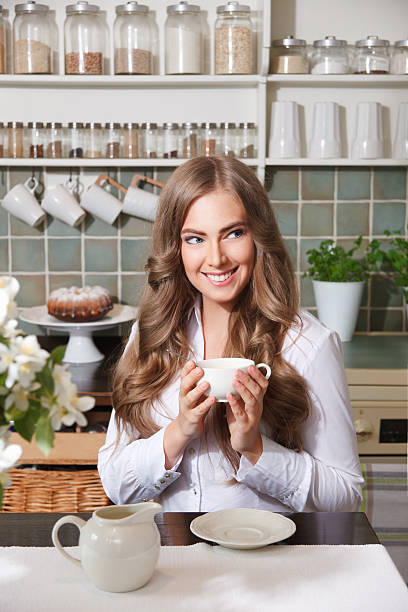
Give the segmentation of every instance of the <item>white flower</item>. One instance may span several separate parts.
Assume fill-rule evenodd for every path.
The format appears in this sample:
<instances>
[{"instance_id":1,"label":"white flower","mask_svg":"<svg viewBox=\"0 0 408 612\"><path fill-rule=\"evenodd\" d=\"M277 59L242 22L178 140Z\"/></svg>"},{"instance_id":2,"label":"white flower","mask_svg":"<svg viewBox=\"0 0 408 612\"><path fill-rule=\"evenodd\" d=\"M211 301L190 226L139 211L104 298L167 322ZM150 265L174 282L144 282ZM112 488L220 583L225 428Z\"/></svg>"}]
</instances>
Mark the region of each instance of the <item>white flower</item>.
<instances>
[{"instance_id":1,"label":"white flower","mask_svg":"<svg viewBox=\"0 0 408 612\"><path fill-rule=\"evenodd\" d=\"M12 407L16 408L18 411L23 412L27 410L29 406L29 398L28 400L29 391L33 390L34 385L37 389L38 385L37 384L33 385L31 389L27 389L23 388L17 383L12 389L5 401L5 410L8 411Z\"/></svg>"},{"instance_id":2,"label":"white flower","mask_svg":"<svg viewBox=\"0 0 408 612\"><path fill-rule=\"evenodd\" d=\"M10 348L13 354L13 361L9 366L5 384L7 388L11 388L17 380L23 387L29 387L35 377L36 373L42 370L50 354L41 348L35 335L28 336L18 336L13 339Z\"/></svg>"},{"instance_id":3,"label":"white flower","mask_svg":"<svg viewBox=\"0 0 408 612\"><path fill-rule=\"evenodd\" d=\"M53 375L55 383L55 402L50 409L51 425L56 430L60 429L61 425L71 426L76 423L84 427L87 423L87 419L83 416L83 412L90 410L95 405L95 399L87 396L81 397L77 397L77 387L71 380L71 374L67 369L66 365L62 366L55 363L53 370Z\"/></svg>"},{"instance_id":4,"label":"white flower","mask_svg":"<svg viewBox=\"0 0 408 612\"><path fill-rule=\"evenodd\" d=\"M13 277L7 276L0 276L0 293L6 293L12 301L19 291L20 287L18 280Z\"/></svg>"},{"instance_id":5,"label":"white flower","mask_svg":"<svg viewBox=\"0 0 408 612\"><path fill-rule=\"evenodd\" d=\"M15 302L13 301L15 296L19 290L19 284L17 280L12 277L0 276L0 326L3 326L8 320L17 316L17 307Z\"/></svg>"},{"instance_id":6,"label":"white flower","mask_svg":"<svg viewBox=\"0 0 408 612\"><path fill-rule=\"evenodd\" d=\"M11 320L7 321L3 327L3 336L8 339L14 338L18 335L22 333L17 327L18 322L14 319L9 319Z\"/></svg>"},{"instance_id":7,"label":"white flower","mask_svg":"<svg viewBox=\"0 0 408 612\"><path fill-rule=\"evenodd\" d=\"M0 438L0 474L8 469L14 465L18 460L22 452L22 448L18 445L14 444L8 444L7 439L3 438Z\"/></svg>"},{"instance_id":8,"label":"white flower","mask_svg":"<svg viewBox=\"0 0 408 612\"><path fill-rule=\"evenodd\" d=\"M13 361L13 356L12 352L7 345L0 343L0 373L2 373L6 371Z\"/></svg>"}]
</instances>

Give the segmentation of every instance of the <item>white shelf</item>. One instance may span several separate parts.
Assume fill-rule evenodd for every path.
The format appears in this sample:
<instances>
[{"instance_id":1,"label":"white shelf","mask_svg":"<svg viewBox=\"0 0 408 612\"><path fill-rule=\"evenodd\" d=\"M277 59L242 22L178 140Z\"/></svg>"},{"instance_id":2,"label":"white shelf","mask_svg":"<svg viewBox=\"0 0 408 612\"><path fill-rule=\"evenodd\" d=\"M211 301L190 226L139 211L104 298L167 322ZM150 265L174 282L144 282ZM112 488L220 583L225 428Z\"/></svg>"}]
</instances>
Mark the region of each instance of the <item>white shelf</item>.
<instances>
[{"instance_id":1,"label":"white shelf","mask_svg":"<svg viewBox=\"0 0 408 612\"><path fill-rule=\"evenodd\" d=\"M266 158L265 163L266 166L345 166L371 166L369 167L378 166L408 166L408 159L392 159L388 158L368 159L355 159L343 158L323 159L301 158Z\"/></svg>"},{"instance_id":2,"label":"white shelf","mask_svg":"<svg viewBox=\"0 0 408 612\"><path fill-rule=\"evenodd\" d=\"M42 159L22 158L15 159L7 158L2 158L0 161L0 167L95 167L139 167L143 168L150 167L176 167L187 161L187 159L181 158L161 158L145 159L139 158L135 159L119 158L115 159L99 158L94 159L80 158L64 158L56 159L40 158ZM255 158L251 159L241 159L242 162L254 167L259 165L259 159Z\"/></svg>"},{"instance_id":3,"label":"white shelf","mask_svg":"<svg viewBox=\"0 0 408 612\"><path fill-rule=\"evenodd\" d=\"M371 87L385 87L389 86L396 87L408 87L408 75L358 75L352 74L330 75L296 74L275 74L266 76L267 82L277 85L312 86L318 85L319 86L339 87L344 86L348 87L353 86L370 88Z\"/></svg>"}]
</instances>

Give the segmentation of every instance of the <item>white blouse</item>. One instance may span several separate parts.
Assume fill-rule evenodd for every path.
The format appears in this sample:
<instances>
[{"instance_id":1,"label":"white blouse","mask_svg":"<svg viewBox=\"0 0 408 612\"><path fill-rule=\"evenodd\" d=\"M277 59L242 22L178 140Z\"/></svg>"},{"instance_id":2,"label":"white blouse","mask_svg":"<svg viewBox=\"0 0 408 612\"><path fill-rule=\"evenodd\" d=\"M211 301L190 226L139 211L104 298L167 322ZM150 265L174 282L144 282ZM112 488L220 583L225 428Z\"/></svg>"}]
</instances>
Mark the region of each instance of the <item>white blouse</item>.
<instances>
[{"instance_id":1,"label":"white blouse","mask_svg":"<svg viewBox=\"0 0 408 612\"><path fill-rule=\"evenodd\" d=\"M134 503L155 498L162 506L164 511L190 511L194 512L243 507L280 511L358 511L360 504L362 479L344 366L341 342L337 334L329 330L307 311L302 310L300 314L303 324L303 329L297 324L287 333L283 348L284 357L308 383L313 408L301 431L303 450L298 453L275 442L270 431L261 423L263 453L254 466L242 455L236 475L214 441L210 438L207 445L200 437L191 441L173 468L166 471L163 439L165 428L178 414L179 377L162 392L159 402L154 403L153 419L160 427L159 431L147 439L139 438L137 431L133 442L123 432L116 448L117 431L113 409L105 442L99 452L98 469L105 490L110 499L117 504ZM197 361L204 358L204 343L200 309L197 303L190 314L189 329L192 358ZM128 341L135 338L135 325ZM231 485L232 478L239 482Z\"/></svg>"}]
</instances>

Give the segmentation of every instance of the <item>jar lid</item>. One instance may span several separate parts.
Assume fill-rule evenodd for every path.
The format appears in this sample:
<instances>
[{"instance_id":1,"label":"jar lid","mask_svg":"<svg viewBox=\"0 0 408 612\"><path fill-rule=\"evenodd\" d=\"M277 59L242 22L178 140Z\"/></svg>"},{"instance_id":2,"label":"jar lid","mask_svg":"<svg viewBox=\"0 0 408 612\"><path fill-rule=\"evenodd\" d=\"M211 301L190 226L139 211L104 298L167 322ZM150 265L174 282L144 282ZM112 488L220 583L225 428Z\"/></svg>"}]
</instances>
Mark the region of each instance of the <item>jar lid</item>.
<instances>
[{"instance_id":1,"label":"jar lid","mask_svg":"<svg viewBox=\"0 0 408 612\"><path fill-rule=\"evenodd\" d=\"M105 124L105 128L112 129L119 129L121 127L119 122L106 122Z\"/></svg>"},{"instance_id":2,"label":"jar lid","mask_svg":"<svg viewBox=\"0 0 408 612\"><path fill-rule=\"evenodd\" d=\"M201 128L208 129L216 129L217 126L215 122L202 122L201 124Z\"/></svg>"},{"instance_id":3,"label":"jar lid","mask_svg":"<svg viewBox=\"0 0 408 612\"><path fill-rule=\"evenodd\" d=\"M62 123L58 122L49 122L46 124L46 128L51 129L58 129L62 128Z\"/></svg>"},{"instance_id":4,"label":"jar lid","mask_svg":"<svg viewBox=\"0 0 408 612\"><path fill-rule=\"evenodd\" d=\"M139 124L138 123L130 122L125 122L123 125L124 128L127 129L137 129L139 128Z\"/></svg>"},{"instance_id":5,"label":"jar lid","mask_svg":"<svg viewBox=\"0 0 408 612\"><path fill-rule=\"evenodd\" d=\"M174 5L171 5L167 7L167 13L177 12L181 13L194 12L194 13L200 11L200 7L196 5L192 5L187 2L183 0L181 0L178 4Z\"/></svg>"},{"instance_id":6,"label":"jar lid","mask_svg":"<svg viewBox=\"0 0 408 612\"><path fill-rule=\"evenodd\" d=\"M146 123L142 123L142 129L157 129L157 123L151 122L144 122Z\"/></svg>"},{"instance_id":7,"label":"jar lid","mask_svg":"<svg viewBox=\"0 0 408 612\"><path fill-rule=\"evenodd\" d=\"M68 125L69 128L80 129L84 127L84 126L82 122L72 122L68 123Z\"/></svg>"},{"instance_id":8,"label":"jar lid","mask_svg":"<svg viewBox=\"0 0 408 612\"><path fill-rule=\"evenodd\" d=\"M25 12L38 13L42 12L46 12L49 10L49 6L47 5L42 4L38 4L37 5L35 1L30 1L28 2L23 4L19 4L15 6L15 12L16 14Z\"/></svg>"},{"instance_id":9,"label":"jar lid","mask_svg":"<svg viewBox=\"0 0 408 612\"><path fill-rule=\"evenodd\" d=\"M302 39L298 39L296 38L292 35L288 35L284 37L285 38L275 40L272 42L273 46L306 46L306 40Z\"/></svg>"},{"instance_id":10,"label":"jar lid","mask_svg":"<svg viewBox=\"0 0 408 612\"><path fill-rule=\"evenodd\" d=\"M11 121L13 122L8 122L7 127L10 128L23 128L23 122L17 122Z\"/></svg>"},{"instance_id":11,"label":"jar lid","mask_svg":"<svg viewBox=\"0 0 408 612\"><path fill-rule=\"evenodd\" d=\"M345 40L338 39L337 40L335 36L327 36L323 39L319 40L315 40L313 44L314 47L343 47L347 46L347 41Z\"/></svg>"},{"instance_id":12,"label":"jar lid","mask_svg":"<svg viewBox=\"0 0 408 612\"><path fill-rule=\"evenodd\" d=\"M40 129L44 127L44 126L43 122L29 122L28 124L28 128L33 129Z\"/></svg>"},{"instance_id":13,"label":"jar lid","mask_svg":"<svg viewBox=\"0 0 408 612\"><path fill-rule=\"evenodd\" d=\"M178 129L179 126L178 123L174 122L167 122L163 123L163 128L166 129Z\"/></svg>"},{"instance_id":14,"label":"jar lid","mask_svg":"<svg viewBox=\"0 0 408 612\"><path fill-rule=\"evenodd\" d=\"M407 47L408 45L408 40L400 40L395 42L395 47Z\"/></svg>"},{"instance_id":15,"label":"jar lid","mask_svg":"<svg viewBox=\"0 0 408 612\"><path fill-rule=\"evenodd\" d=\"M85 128L90 129L100 129L102 126L102 124L97 122L89 122L85 124Z\"/></svg>"},{"instance_id":16,"label":"jar lid","mask_svg":"<svg viewBox=\"0 0 408 612\"><path fill-rule=\"evenodd\" d=\"M66 6L66 14L81 13L95 13L99 12L100 8L99 6L91 4L84 0L80 0L75 4Z\"/></svg>"},{"instance_id":17,"label":"jar lid","mask_svg":"<svg viewBox=\"0 0 408 612\"><path fill-rule=\"evenodd\" d=\"M235 1L230 1L225 5L218 6L216 10L217 14L221 13L225 13L244 12L250 13L250 6L246 5L242 5Z\"/></svg>"},{"instance_id":18,"label":"jar lid","mask_svg":"<svg viewBox=\"0 0 408 612\"><path fill-rule=\"evenodd\" d=\"M255 127L255 123L253 122L241 122L239 125L240 128L243 129L254 129Z\"/></svg>"},{"instance_id":19,"label":"jar lid","mask_svg":"<svg viewBox=\"0 0 408 612\"><path fill-rule=\"evenodd\" d=\"M188 128L197 129L198 125L197 123L193 122L183 122L182 125L183 128Z\"/></svg>"},{"instance_id":20,"label":"jar lid","mask_svg":"<svg viewBox=\"0 0 408 612\"><path fill-rule=\"evenodd\" d=\"M236 124L232 122L222 122L220 125L220 126L222 129L229 128L231 129L236 128Z\"/></svg>"},{"instance_id":21,"label":"jar lid","mask_svg":"<svg viewBox=\"0 0 408 612\"><path fill-rule=\"evenodd\" d=\"M129 1L125 4L116 6L116 14L124 14L141 13L141 12L145 13L149 11L149 7L145 5L139 4L135 1Z\"/></svg>"},{"instance_id":22,"label":"jar lid","mask_svg":"<svg viewBox=\"0 0 408 612\"><path fill-rule=\"evenodd\" d=\"M379 39L378 36L369 36L365 39L361 39L363 40L356 41L356 47L368 47L385 46L389 46L389 40Z\"/></svg>"}]
</instances>

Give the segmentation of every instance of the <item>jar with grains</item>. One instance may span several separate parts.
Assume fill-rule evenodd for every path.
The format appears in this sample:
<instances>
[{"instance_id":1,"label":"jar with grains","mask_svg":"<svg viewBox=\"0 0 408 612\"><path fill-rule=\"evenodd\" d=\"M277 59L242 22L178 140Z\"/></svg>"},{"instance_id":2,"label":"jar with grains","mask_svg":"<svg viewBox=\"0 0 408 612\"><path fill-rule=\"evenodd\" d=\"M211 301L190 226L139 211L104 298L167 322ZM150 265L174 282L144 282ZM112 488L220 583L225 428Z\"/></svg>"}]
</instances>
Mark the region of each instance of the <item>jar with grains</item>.
<instances>
[{"instance_id":1,"label":"jar with grains","mask_svg":"<svg viewBox=\"0 0 408 612\"><path fill-rule=\"evenodd\" d=\"M0 158L7 156L6 153L5 140L6 142L6 134L5 127L3 122L0 122Z\"/></svg>"},{"instance_id":2,"label":"jar with grains","mask_svg":"<svg viewBox=\"0 0 408 612\"><path fill-rule=\"evenodd\" d=\"M391 74L408 74L408 40L400 40L395 42L391 62Z\"/></svg>"},{"instance_id":3,"label":"jar with grains","mask_svg":"<svg viewBox=\"0 0 408 612\"><path fill-rule=\"evenodd\" d=\"M29 122L26 129L26 145L25 150L27 150L29 158L44 158L45 138L44 126L43 122Z\"/></svg>"},{"instance_id":4,"label":"jar with grains","mask_svg":"<svg viewBox=\"0 0 408 612\"><path fill-rule=\"evenodd\" d=\"M109 42L109 32L99 7L84 1L79 1L75 4L66 6L66 17L64 27L65 51L65 73L73 75L104 75L104 68Z\"/></svg>"},{"instance_id":5,"label":"jar with grains","mask_svg":"<svg viewBox=\"0 0 408 612\"><path fill-rule=\"evenodd\" d=\"M239 132L238 136L239 142L239 157L244 158L257 158L257 132L256 127L254 122L241 122L239 125Z\"/></svg>"},{"instance_id":6,"label":"jar with grains","mask_svg":"<svg viewBox=\"0 0 408 612\"><path fill-rule=\"evenodd\" d=\"M21 4L15 5L15 17L13 23L13 42L14 74L51 74L52 49L52 28L49 13L49 6L31 1Z\"/></svg>"},{"instance_id":7,"label":"jar with grains","mask_svg":"<svg viewBox=\"0 0 408 612\"><path fill-rule=\"evenodd\" d=\"M49 122L46 124L45 141L45 157L55 159L62 158L63 154L62 152L63 142L63 128L62 123L58 122Z\"/></svg>"},{"instance_id":8,"label":"jar with grains","mask_svg":"<svg viewBox=\"0 0 408 612\"><path fill-rule=\"evenodd\" d=\"M309 70L306 49L306 40L296 38L292 35L288 35L281 39L272 41L271 58L271 73L282 74L306 74Z\"/></svg>"},{"instance_id":9,"label":"jar with grains","mask_svg":"<svg viewBox=\"0 0 408 612\"><path fill-rule=\"evenodd\" d=\"M158 158L158 130L157 123L151 122L145 122L147 123L142 123L140 137L140 145L139 147L142 153L141 158Z\"/></svg>"},{"instance_id":10,"label":"jar with grains","mask_svg":"<svg viewBox=\"0 0 408 612\"><path fill-rule=\"evenodd\" d=\"M96 158L104 157L103 151L104 143L103 137L104 131L102 127L101 123L93 122L88 122L85 126L85 152L84 157L93 159Z\"/></svg>"},{"instance_id":11,"label":"jar with grains","mask_svg":"<svg viewBox=\"0 0 408 612\"><path fill-rule=\"evenodd\" d=\"M22 122L8 122L7 126L8 130L8 152L7 157L14 158L24 158L24 126Z\"/></svg>"},{"instance_id":12,"label":"jar with grains","mask_svg":"<svg viewBox=\"0 0 408 612\"><path fill-rule=\"evenodd\" d=\"M312 74L344 74L349 72L349 66L347 46L347 41L338 39L334 36L327 36L323 39L314 41L313 46L313 50L310 61Z\"/></svg>"},{"instance_id":13,"label":"jar with grains","mask_svg":"<svg viewBox=\"0 0 408 612\"><path fill-rule=\"evenodd\" d=\"M388 74L390 70L389 41L387 40L381 39L377 36L369 36L365 39L356 41L355 47L354 65L353 70L354 74Z\"/></svg>"},{"instance_id":14,"label":"jar with grains","mask_svg":"<svg viewBox=\"0 0 408 612\"><path fill-rule=\"evenodd\" d=\"M217 18L215 24L215 74L252 74L254 69L253 52L253 28L251 20L250 6L242 5L234 1L230 1L225 5L217 6Z\"/></svg>"},{"instance_id":15,"label":"jar with grains","mask_svg":"<svg viewBox=\"0 0 408 612\"><path fill-rule=\"evenodd\" d=\"M114 42L114 60L115 74L152 74L152 36L149 7L130 0L125 4L116 7L116 17L113 28Z\"/></svg>"},{"instance_id":16,"label":"jar with grains","mask_svg":"<svg viewBox=\"0 0 408 612\"><path fill-rule=\"evenodd\" d=\"M202 39L201 16L200 7L184 1L182 1L175 5L167 6L167 18L165 24L165 70L166 74L201 74L203 63L202 53L203 43Z\"/></svg>"},{"instance_id":17,"label":"jar with grains","mask_svg":"<svg viewBox=\"0 0 408 612\"><path fill-rule=\"evenodd\" d=\"M215 155L219 153L219 135L216 123L212 122L202 122L201 125L201 155L208 156Z\"/></svg>"},{"instance_id":18,"label":"jar with grains","mask_svg":"<svg viewBox=\"0 0 408 612\"><path fill-rule=\"evenodd\" d=\"M117 158L121 157L121 127L120 123L114 122L106 122L105 125L105 157L111 159Z\"/></svg>"},{"instance_id":19,"label":"jar with grains","mask_svg":"<svg viewBox=\"0 0 408 612\"><path fill-rule=\"evenodd\" d=\"M179 127L178 123L171 122L167 122L162 125L163 133L163 158L177 158L179 155Z\"/></svg>"},{"instance_id":20,"label":"jar with grains","mask_svg":"<svg viewBox=\"0 0 408 612\"><path fill-rule=\"evenodd\" d=\"M68 158L83 158L85 149L84 127L83 123L79 122L69 122L68 125Z\"/></svg>"},{"instance_id":21,"label":"jar with grains","mask_svg":"<svg viewBox=\"0 0 408 612\"><path fill-rule=\"evenodd\" d=\"M0 74L4 74L7 70L6 49L7 51L6 40L6 29L5 24L4 11L2 6L0 6Z\"/></svg>"},{"instance_id":22,"label":"jar with grains","mask_svg":"<svg viewBox=\"0 0 408 612\"><path fill-rule=\"evenodd\" d=\"M239 151L238 132L235 123L231 122L224 122L220 124L221 154L228 157L233 157L239 155Z\"/></svg>"},{"instance_id":23,"label":"jar with grains","mask_svg":"<svg viewBox=\"0 0 408 612\"><path fill-rule=\"evenodd\" d=\"M128 158L138 158L139 156L138 138L139 132L139 124L137 123L128 122L123 124L123 157Z\"/></svg>"},{"instance_id":24,"label":"jar with grains","mask_svg":"<svg viewBox=\"0 0 408 612\"><path fill-rule=\"evenodd\" d=\"M199 142L199 131L197 123L191 122L183 122L182 125L182 157L189 159L195 157L199 154L200 143Z\"/></svg>"}]
</instances>

